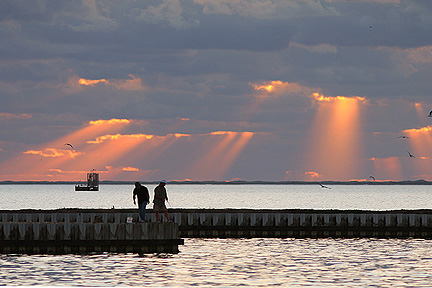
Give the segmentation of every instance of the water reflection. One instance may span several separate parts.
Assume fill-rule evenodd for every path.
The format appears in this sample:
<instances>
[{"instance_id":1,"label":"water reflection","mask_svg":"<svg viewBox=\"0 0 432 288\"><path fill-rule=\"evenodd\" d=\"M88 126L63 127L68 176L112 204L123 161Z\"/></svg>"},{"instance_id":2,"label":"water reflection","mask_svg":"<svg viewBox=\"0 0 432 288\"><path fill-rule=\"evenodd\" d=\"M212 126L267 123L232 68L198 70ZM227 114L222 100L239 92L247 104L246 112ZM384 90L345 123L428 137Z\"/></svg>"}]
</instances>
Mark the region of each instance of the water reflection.
<instances>
[{"instance_id":1,"label":"water reflection","mask_svg":"<svg viewBox=\"0 0 432 288\"><path fill-rule=\"evenodd\" d=\"M382 287L431 286L432 253L430 250L431 240L371 239L186 239L180 253L175 255L165 254L138 255L132 254L71 255L57 256L8 256L4 255L0 257L0 285L97 286L144 286L159 287L163 286L178 287L242 286L265 287L272 285L287 287L315 286L350 287L378 286Z\"/></svg>"}]
</instances>

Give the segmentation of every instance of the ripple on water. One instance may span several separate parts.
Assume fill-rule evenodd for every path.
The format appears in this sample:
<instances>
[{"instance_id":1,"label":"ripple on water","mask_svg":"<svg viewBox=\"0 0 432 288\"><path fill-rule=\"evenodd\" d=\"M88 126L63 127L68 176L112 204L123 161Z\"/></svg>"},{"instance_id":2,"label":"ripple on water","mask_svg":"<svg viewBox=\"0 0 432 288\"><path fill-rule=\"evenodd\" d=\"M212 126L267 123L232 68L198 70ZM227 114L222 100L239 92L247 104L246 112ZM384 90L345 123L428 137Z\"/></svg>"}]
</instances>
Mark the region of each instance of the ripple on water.
<instances>
[{"instance_id":1,"label":"ripple on water","mask_svg":"<svg viewBox=\"0 0 432 288\"><path fill-rule=\"evenodd\" d=\"M199 286L203 287L220 286L229 287L238 286L265 287L269 285L287 287L313 286L352 287L375 286L386 287L429 286L431 282L432 253L430 249L432 242L428 240L374 239L185 239L185 245L180 247L181 252L175 255L165 254L140 256L132 254L67 255L57 256L38 255L30 256L0 256L0 285L97 286L161 286L182 287Z\"/></svg>"}]
</instances>

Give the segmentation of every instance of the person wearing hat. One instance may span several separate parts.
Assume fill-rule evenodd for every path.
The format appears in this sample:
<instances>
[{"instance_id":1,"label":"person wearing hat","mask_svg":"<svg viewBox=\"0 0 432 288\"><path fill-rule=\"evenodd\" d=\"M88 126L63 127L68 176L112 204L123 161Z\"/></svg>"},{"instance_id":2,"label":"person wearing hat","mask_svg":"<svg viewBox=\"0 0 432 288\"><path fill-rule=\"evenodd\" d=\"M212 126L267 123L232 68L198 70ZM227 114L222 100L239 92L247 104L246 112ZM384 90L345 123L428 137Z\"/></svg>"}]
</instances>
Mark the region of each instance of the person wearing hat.
<instances>
[{"instance_id":1,"label":"person wearing hat","mask_svg":"<svg viewBox=\"0 0 432 288\"><path fill-rule=\"evenodd\" d=\"M153 210L154 208L156 218L156 222L160 222L159 216L159 212L163 212L167 221L172 222L169 218L168 212L165 204L165 200L168 201L168 199L166 190L165 186L167 182L166 180L161 180L158 186L155 187L154 192L154 199L153 201L154 205Z\"/></svg>"},{"instance_id":2,"label":"person wearing hat","mask_svg":"<svg viewBox=\"0 0 432 288\"><path fill-rule=\"evenodd\" d=\"M138 201L139 213L141 220L141 222L145 222L146 210L146 205L149 204L150 197L149 194L147 187L144 186L139 183L141 182L135 182L135 187L133 191L133 201L135 205L136 203L136 197Z\"/></svg>"}]
</instances>

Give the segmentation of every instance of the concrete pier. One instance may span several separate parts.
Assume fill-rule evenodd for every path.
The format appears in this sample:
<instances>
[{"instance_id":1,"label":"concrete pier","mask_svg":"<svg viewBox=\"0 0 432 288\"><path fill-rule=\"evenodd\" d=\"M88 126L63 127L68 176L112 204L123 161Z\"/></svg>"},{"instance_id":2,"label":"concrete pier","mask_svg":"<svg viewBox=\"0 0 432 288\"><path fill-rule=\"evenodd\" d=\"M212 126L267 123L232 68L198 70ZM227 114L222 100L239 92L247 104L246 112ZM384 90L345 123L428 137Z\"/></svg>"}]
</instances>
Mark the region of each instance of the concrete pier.
<instances>
[{"instance_id":1,"label":"concrete pier","mask_svg":"<svg viewBox=\"0 0 432 288\"><path fill-rule=\"evenodd\" d=\"M113 252L153 253L157 252L178 253L178 246L183 244L182 238L247 238L262 237L285 238L317 238L322 237L345 238L372 237L377 238L432 238L432 210L369 211L315 210L230 209L169 209L170 216L174 223L155 223L155 216L153 210L147 210L147 219L150 223L136 223L139 217L137 209L60 209L58 210L28 210L0 211L0 253L46 253L51 254L66 253ZM133 223L127 223L129 217L133 219Z\"/></svg>"},{"instance_id":2,"label":"concrete pier","mask_svg":"<svg viewBox=\"0 0 432 288\"><path fill-rule=\"evenodd\" d=\"M242 209L172 209L170 212L179 224L180 236L187 238L201 237L206 238L224 238L228 237L237 238L269 237L286 238L320 238L324 237L345 238L372 237L377 238L422 238L427 239L432 238L432 210L370 211L363 211L355 210L351 211L333 210L264 210Z\"/></svg>"},{"instance_id":3,"label":"concrete pier","mask_svg":"<svg viewBox=\"0 0 432 288\"><path fill-rule=\"evenodd\" d=\"M178 245L184 244L184 240L179 237L178 223L127 223L128 213L109 213L100 211L60 210L47 211L35 210L21 210L17 211L0 211L0 253L11 254L55 254L104 252L125 253L179 253Z\"/></svg>"}]
</instances>

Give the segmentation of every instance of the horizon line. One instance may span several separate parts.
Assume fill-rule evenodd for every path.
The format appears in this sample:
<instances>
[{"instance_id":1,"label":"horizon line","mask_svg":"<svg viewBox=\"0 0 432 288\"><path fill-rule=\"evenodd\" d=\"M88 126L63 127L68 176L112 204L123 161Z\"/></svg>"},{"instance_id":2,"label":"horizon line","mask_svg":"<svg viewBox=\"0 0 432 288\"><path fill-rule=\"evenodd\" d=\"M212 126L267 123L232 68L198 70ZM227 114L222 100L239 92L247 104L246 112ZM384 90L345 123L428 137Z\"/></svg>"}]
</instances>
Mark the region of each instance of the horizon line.
<instances>
[{"instance_id":1,"label":"horizon line","mask_svg":"<svg viewBox=\"0 0 432 288\"><path fill-rule=\"evenodd\" d=\"M345 180L347 181L339 180L308 181L306 180L283 180L279 181L259 180L198 180L194 181L190 180L176 180L166 181L170 184L317 184L322 183L338 185L339 184L360 184L365 185L400 184L408 183L409 184L432 184L432 181L421 179L416 180L383 180L377 181ZM3 184L76 184L87 182L83 181L58 180L54 181L46 180L21 180L17 181L11 180L0 181L0 185ZM101 184L133 184L138 181L139 182L149 184L156 184L160 182L156 180L142 181L144 180L104 180L99 182Z\"/></svg>"}]
</instances>

